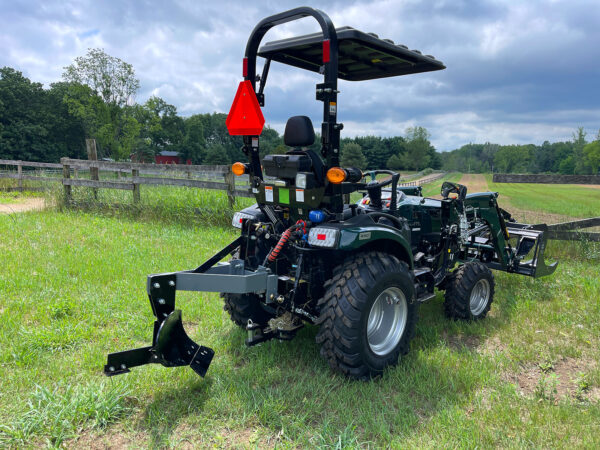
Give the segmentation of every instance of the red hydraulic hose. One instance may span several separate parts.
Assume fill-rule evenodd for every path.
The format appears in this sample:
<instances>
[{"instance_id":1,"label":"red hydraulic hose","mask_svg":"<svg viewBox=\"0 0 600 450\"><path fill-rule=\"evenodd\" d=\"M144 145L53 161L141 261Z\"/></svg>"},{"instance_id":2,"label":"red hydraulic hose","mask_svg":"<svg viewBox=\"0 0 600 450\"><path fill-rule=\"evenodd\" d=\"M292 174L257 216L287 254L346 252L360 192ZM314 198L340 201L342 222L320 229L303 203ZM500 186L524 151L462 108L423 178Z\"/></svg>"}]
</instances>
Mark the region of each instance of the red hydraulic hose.
<instances>
[{"instance_id":1,"label":"red hydraulic hose","mask_svg":"<svg viewBox=\"0 0 600 450\"><path fill-rule=\"evenodd\" d=\"M269 262L273 262L278 256L278 255L285 245L289 239L291 235L292 230L295 226L289 228L283 232L281 237L279 241L269 254L267 258Z\"/></svg>"},{"instance_id":2,"label":"red hydraulic hose","mask_svg":"<svg viewBox=\"0 0 600 450\"><path fill-rule=\"evenodd\" d=\"M272 262L276 260L280 252L288 241L291 236L292 231L296 230L297 228L302 227L305 235L306 233L306 223L302 220L298 220L296 224L292 226L283 232L280 239L274 248L272 249L267 258L268 262Z\"/></svg>"}]
</instances>

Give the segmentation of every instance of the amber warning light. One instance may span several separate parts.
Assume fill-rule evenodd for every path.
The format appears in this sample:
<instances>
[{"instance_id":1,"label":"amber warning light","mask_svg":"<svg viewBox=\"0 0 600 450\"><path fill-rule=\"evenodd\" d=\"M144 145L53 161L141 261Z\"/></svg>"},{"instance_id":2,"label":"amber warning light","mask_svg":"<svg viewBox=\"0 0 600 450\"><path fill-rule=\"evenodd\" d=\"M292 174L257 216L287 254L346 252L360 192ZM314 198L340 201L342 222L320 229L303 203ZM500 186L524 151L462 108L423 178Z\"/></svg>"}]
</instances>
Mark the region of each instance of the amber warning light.
<instances>
[{"instance_id":1,"label":"amber warning light","mask_svg":"<svg viewBox=\"0 0 600 450\"><path fill-rule=\"evenodd\" d=\"M246 173L247 171L247 166L241 162L237 162L232 165L232 171L236 176L240 176Z\"/></svg>"},{"instance_id":2,"label":"amber warning light","mask_svg":"<svg viewBox=\"0 0 600 450\"><path fill-rule=\"evenodd\" d=\"M226 125L230 135L260 135L264 126L265 120L250 80L245 80L240 83L232 105L226 120Z\"/></svg>"}]
</instances>

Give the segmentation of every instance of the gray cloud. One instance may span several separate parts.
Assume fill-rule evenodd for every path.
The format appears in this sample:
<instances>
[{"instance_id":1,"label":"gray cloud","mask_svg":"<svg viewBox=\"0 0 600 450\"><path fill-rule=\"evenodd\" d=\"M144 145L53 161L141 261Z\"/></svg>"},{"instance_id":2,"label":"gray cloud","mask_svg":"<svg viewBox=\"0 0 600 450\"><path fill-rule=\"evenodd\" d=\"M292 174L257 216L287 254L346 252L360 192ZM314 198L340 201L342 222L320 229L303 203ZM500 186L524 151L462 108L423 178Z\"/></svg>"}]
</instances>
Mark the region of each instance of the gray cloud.
<instances>
[{"instance_id":1,"label":"gray cloud","mask_svg":"<svg viewBox=\"0 0 600 450\"><path fill-rule=\"evenodd\" d=\"M569 139L576 126L583 125L594 135L600 126L600 45L600 5L594 0L572 2L562 1L368 1L308 2L329 13L337 26L349 25L439 57L449 67L446 71L358 83L340 82L340 119L346 123L344 134L403 134L406 126L419 125L427 127L438 150L448 150L469 142L493 141L503 143L537 142ZM12 66L34 80L47 84L59 80L64 67L90 47L103 47L108 53L133 64L141 83L138 102L156 94L176 106L181 114L189 115L200 112L227 111L241 76L241 62L248 34L261 17L298 5L290 1L267 1L254 6L239 0L223 2L178 1L172 2L146 1L50 1L38 4L0 0L0 66ZM320 77L273 63L266 92L267 102L264 112L268 123L281 131L288 115L307 114L318 124L321 108L314 100L314 85ZM305 19L270 30L264 41L318 30L315 22Z\"/></svg>"}]
</instances>

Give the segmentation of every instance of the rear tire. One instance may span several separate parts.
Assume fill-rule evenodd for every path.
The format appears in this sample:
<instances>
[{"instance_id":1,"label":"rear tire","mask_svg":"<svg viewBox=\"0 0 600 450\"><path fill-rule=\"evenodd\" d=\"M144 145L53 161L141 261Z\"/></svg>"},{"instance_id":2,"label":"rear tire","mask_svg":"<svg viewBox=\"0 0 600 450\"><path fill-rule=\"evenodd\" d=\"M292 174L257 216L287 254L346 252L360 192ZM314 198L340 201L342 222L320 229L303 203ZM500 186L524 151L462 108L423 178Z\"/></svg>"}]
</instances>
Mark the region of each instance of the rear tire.
<instances>
[{"instance_id":1,"label":"rear tire","mask_svg":"<svg viewBox=\"0 0 600 450\"><path fill-rule=\"evenodd\" d=\"M319 301L320 313L317 323L321 325L315 341L321 345L321 354L333 369L353 378L364 380L380 375L386 367L396 365L400 356L408 353L410 341L414 334L417 317L417 305L415 299L413 279L407 265L391 255L380 252L368 252L352 256L334 270L333 277L325 283L325 294Z\"/></svg>"},{"instance_id":2,"label":"rear tire","mask_svg":"<svg viewBox=\"0 0 600 450\"><path fill-rule=\"evenodd\" d=\"M273 316L262 308L260 304L260 300L258 296L254 294L222 294L224 301L224 310L228 312L232 321L237 325L245 329L248 322L248 320L261 325L266 325Z\"/></svg>"},{"instance_id":3,"label":"rear tire","mask_svg":"<svg viewBox=\"0 0 600 450\"><path fill-rule=\"evenodd\" d=\"M494 290L495 284L493 275L490 269L480 262L467 262L454 271L449 277L446 283L446 289L444 307L446 316L453 319L472 320L478 320L484 318L489 311L493 300Z\"/></svg>"}]
</instances>

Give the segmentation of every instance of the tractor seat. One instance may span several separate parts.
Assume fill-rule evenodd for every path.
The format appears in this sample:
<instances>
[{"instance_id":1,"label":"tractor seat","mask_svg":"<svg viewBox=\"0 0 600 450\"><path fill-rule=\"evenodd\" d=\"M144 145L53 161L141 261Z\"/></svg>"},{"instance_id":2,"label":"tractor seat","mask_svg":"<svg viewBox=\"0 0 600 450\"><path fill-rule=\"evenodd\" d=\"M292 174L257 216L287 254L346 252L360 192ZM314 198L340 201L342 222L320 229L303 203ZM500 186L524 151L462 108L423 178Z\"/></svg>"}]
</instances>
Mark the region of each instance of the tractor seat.
<instances>
[{"instance_id":1,"label":"tractor seat","mask_svg":"<svg viewBox=\"0 0 600 450\"><path fill-rule=\"evenodd\" d=\"M288 119L284 133L284 144L290 147L299 148L311 146L314 142L315 138L314 127L309 117L305 116L295 116Z\"/></svg>"},{"instance_id":2,"label":"tractor seat","mask_svg":"<svg viewBox=\"0 0 600 450\"><path fill-rule=\"evenodd\" d=\"M309 157L312 163L312 167L318 182L321 184L324 182L325 168L323 161L319 155L314 151L307 148L313 144L315 140L314 128L311 119L306 116L293 116L287 121L284 133L284 144L293 148L285 154L294 155L305 155Z\"/></svg>"}]
</instances>

